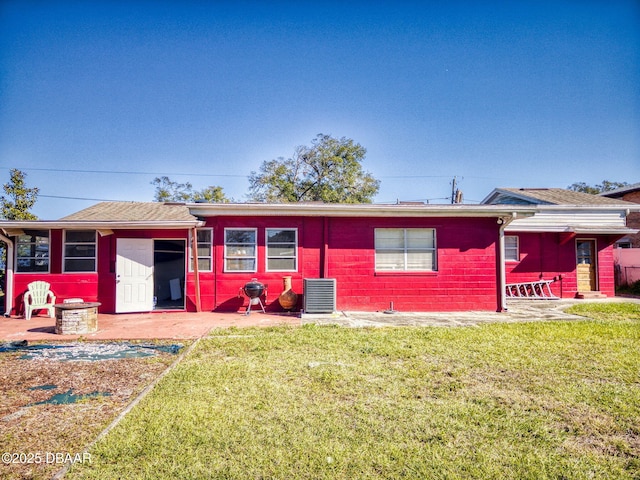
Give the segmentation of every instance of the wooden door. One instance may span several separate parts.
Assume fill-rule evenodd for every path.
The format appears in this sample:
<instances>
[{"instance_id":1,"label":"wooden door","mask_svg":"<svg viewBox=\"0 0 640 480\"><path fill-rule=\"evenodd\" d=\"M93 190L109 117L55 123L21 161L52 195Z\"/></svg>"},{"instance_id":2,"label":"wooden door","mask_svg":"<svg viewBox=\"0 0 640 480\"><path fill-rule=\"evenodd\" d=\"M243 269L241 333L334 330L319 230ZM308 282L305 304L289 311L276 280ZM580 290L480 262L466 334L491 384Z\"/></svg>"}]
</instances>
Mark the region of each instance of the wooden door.
<instances>
[{"instance_id":1,"label":"wooden door","mask_svg":"<svg viewBox=\"0 0 640 480\"><path fill-rule=\"evenodd\" d=\"M597 291L597 260L596 255L595 240L579 240L576 242L577 260L577 287L579 292Z\"/></svg>"}]
</instances>

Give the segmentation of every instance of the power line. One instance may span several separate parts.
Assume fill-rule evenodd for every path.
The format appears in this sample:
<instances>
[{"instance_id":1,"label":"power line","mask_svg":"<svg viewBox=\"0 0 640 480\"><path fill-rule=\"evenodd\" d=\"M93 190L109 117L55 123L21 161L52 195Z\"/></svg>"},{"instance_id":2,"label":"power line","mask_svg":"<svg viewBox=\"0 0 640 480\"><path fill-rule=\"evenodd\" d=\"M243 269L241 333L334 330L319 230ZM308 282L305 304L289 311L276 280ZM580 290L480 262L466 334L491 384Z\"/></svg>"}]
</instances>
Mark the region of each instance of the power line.
<instances>
[{"instance_id":1,"label":"power line","mask_svg":"<svg viewBox=\"0 0 640 480\"><path fill-rule=\"evenodd\" d=\"M56 199L75 200L97 201L121 201L123 200L103 199L95 198L73 197L64 196L46 195L38 194L38 198L52 198Z\"/></svg>"},{"instance_id":2,"label":"power line","mask_svg":"<svg viewBox=\"0 0 640 480\"><path fill-rule=\"evenodd\" d=\"M450 175L395 175L391 176L380 176L379 178L397 179L412 178L449 178L452 176Z\"/></svg>"},{"instance_id":3,"label":"power line","mask_svg":"<svg viewBox=\"0 0 640 480\"><path fill-rule=\"evenodd\" d=\"M17 168L18 170L33 171L58 172L75 173L95 173L118 174L150 175L161 175L166 176L173 175L196 176L219 177L232 177L245 178L249 175L221 174L209 174L200 172L196 173L181 173L173 172L169 173L165 172L150 172L128 171L91 170L75 169L47 168L33 168L29 167L27 168ZM1 168L10 169L7 167L3 167Z\"/></svg>"},{"instance_id":4,"label":"power line","mask_svg":"<svg viewBox=\"0 0 640 480\"><path fill-rule=\"evenodd\" d=\"M130 171L95 170L75 169L53 168L38 168L26 167L28 168L17 167L18 170L29 171L57 172L74 173L120 174L139 175L181 176L217 177L240 178L248 178L250 175L226 174L214 174L198 172L196 173L170 172L152 172ZM383 179L396 179L419 178L451 178L452 175L390 175L386 176L382 175L376 177ZM467 178L495 180L499 178L486 177L464 176ZM0 167L6 170L10 170L14 167Z\"/></svg>"}]
</instances>

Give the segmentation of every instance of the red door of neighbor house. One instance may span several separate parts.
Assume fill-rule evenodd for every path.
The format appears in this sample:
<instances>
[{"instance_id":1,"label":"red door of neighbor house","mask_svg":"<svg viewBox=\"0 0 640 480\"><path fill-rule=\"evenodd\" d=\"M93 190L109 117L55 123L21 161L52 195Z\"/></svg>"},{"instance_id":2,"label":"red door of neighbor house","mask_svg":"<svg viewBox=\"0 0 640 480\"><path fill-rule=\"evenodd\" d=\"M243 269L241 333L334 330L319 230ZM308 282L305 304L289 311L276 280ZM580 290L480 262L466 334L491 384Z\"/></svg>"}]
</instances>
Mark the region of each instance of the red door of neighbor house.
<instances>
[{"instance_id":1,"label":"red door of neighbor house","mask_svg":"<svg viewBox=\"0 0 640 480\"><path fill-rule=\"evenodd\" d=\"M597 266L596 247L595 240L577 240L576 244L577 260L577 283L578 291L580 292L597 291Z\"/></svg>"}]
</instances>

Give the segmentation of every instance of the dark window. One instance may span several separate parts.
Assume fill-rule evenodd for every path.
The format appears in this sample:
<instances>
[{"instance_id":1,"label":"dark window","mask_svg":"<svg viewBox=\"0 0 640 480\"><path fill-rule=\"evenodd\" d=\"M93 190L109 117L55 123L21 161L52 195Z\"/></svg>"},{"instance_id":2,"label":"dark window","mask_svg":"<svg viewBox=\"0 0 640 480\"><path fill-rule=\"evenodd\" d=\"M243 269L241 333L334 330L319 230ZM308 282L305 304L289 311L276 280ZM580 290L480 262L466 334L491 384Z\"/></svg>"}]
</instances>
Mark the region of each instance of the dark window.
<instances>
[{"instance_id":1,"label":"dark window","mask_svg":"<svg viewBox=\"0 0 640 480\"><path fill-rule=\"evenodd\" d=\"M49 230L25 230L24 234L18 236L16 244L16 272L49 272Z\"/></svg>"},{"instance_id":2,"label":"dark window","mask_svg":"<svg viewBox=\"0 0 640 480\"><path fill-rule=\"evenodd\" d=\"M69 230L65 232L64 255L64 272L96 272L96 254L97 250L96 231L81 231Z\"/></svg>"}]
</instances>

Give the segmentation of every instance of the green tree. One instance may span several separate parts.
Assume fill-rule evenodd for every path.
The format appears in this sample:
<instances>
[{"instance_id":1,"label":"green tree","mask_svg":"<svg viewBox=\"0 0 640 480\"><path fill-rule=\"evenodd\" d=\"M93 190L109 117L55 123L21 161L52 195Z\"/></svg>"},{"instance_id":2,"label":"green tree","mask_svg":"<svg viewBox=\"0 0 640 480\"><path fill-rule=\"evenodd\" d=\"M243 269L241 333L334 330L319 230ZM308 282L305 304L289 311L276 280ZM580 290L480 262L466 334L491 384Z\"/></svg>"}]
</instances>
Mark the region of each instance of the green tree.
<instances>
[{"instance_id":1,"label":"green tree","mask_svg":"<svg viewBox=\"0 0 640 480\"><path fill-rule=\"evenodd\" d=\"M157 177L150 183L156 187L154 197L154 201L161 202L186 202L205 201L209 203L227 203L230 201L224 194L222 187L216 186L210 186L202 190L194 191L191 182L181 183L173 181L167 176Z\"/></svg>"},{"instance_id":2,"label":"green tree","mask_svg":"<svg viewBox=\"0 0 640 480\"><path fill-rule=\"evenodd\" d=\"M307 201L321 201L327 203L370 203L379 190L380 181L375 179L369 172L363 171L362 164L367 150L352 140L344 137L337 139L327 135L319 134L312 142L311 146L300 146L295 149L293 157L288 159L280 158L262 162L259 173L252 171L249 178L250 186L249 196L251 200L260 202L279 203Z\"/></svg>"},{"instance_id":3,"label":"green tree","mask_svg":"<svg viewBox=\"0 0 640 480\"><path fill-rule=\"evenodd\" d=\"M601 193L611 191L629 185L627 182L612 182L605 179L602 183L594 186L588 185L583 182L576 182L566 188L573 191L592 194L597 195Z\"/></svg>"},{"instance_id":4,"label":"green tree","mask_svg":"<svg viewBox=\"0 0 640 480\"><path fill-rule=\"evenodd\" d=\"M199 191L195 191L192 196L192 201L203 201L207 203L229 203L231 200L227 198L223 191L222 187L218 186L211 186Z\"/></svg>"},{"instance_id":5,"label":"green tree","mask_svg":"<svg viewBox=\"0 0 640 480\"><path fill-rule=\"evenodd\" d=\"M173 182L168 176L163 176L161 177L157 177L150 183L156 187L154 197L154 201L161 202L185 202L191 200L192 190L192 186L189 182L183 183Z\"/></svg>"},{"instance_id":6,"label":"green tree","mask_svg":"<svg viewBox=\"0 0 640 480\"><path fill-rule=\"evenodd\" d=\"M10 181L2 186L6 195L1 196L0 199L2 218L8 220L37 220L38 217L28 211L36 204L39 189L37 187L31 188L27 187L25 181L26 174L18 169L10 169Z\"/></svg>"}]
</instances>

